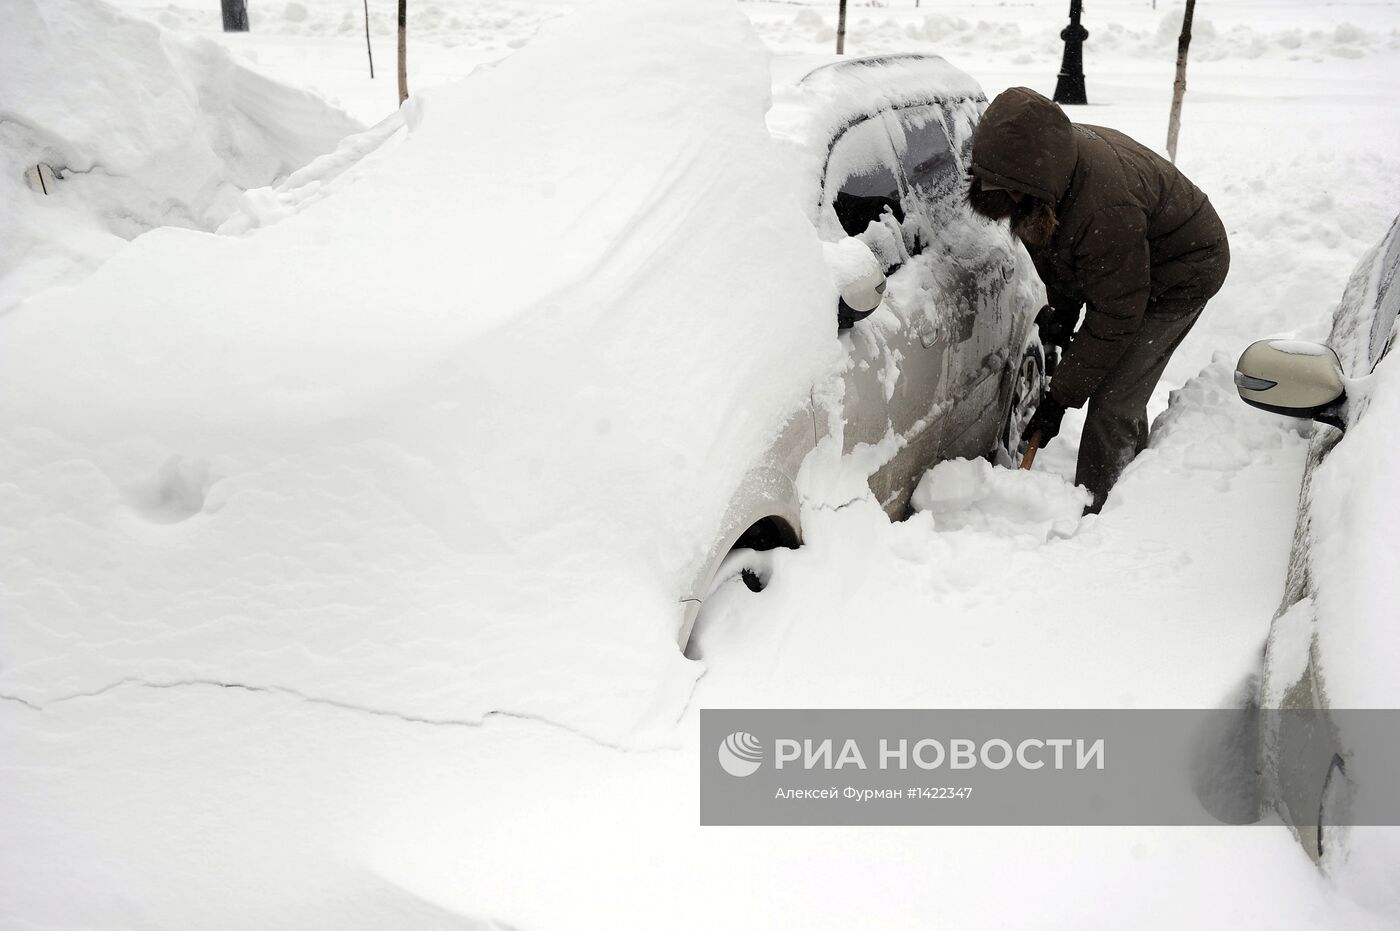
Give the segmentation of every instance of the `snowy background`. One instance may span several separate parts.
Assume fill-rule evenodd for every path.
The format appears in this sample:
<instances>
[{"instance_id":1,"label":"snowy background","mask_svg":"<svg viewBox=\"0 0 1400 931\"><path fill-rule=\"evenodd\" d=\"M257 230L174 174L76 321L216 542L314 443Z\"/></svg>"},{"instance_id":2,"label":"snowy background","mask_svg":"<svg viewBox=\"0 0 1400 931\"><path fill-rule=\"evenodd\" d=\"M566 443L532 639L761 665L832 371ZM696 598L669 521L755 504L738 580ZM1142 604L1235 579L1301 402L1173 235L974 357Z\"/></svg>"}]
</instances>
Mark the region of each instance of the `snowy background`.
<instances>
[{"instance_id":1,"label":"snowy background","mask_svg":"<svg viewBox=\"0 0 1400 931\"><path fill-rule=\"evenodd\" d=\"M251 34L222 35L215 1L6 0L0 56L0 401L7 427L0 444L0 926L7 928L695 928L1156 927L1386 928L1400 924L1400 875L1320 875L1282 826L1199 829L698 828L697 713L701 707L1215 707L1235 702L1253 671L1282 586L1306 441L1295 425L1240 405L1229 377L1244 344L1270 334L1321 338L1353 266L1400 209L1400 4L1204 1L1198 6L1178 164L1211 196L1231 235L1232 276L1173 361L1153 405L1158 431L1101 516L1081 522L1069 488L1079 415L1026 475L952 462L926 478L919 515L892 525L871 501L804 513L805 547L777 553L773 585L757 596L734 583L707 602L687 660L649 620L667 596L647 581L693 555L668 550L666 529L702 522L772 426L723 412L779 404L834 363L827 321L804 321L820 253L775 247L797 223L763 129L770 52L827 52L834 42L835 3L720 3L716 0L410 3L410 107L397 112L391 2L370 2L377 79L368 79L359 0L251 1ZM935 51L972 74L990 96L1015 83L1053 90L1063 3L852 4L847 52ZM1180 5L1104 1L1086 11L1089 107L1072 114L1164 146ZM71 170L52 197L37 199L22 185L23 166L45 158ZM684 302L722 277L722 313ZM654 452L644 463L622 462L609 435ZM756 307L796 307L755 333ZM684 498L647 475L681 475Z\"/></svg>"}]
</instances>

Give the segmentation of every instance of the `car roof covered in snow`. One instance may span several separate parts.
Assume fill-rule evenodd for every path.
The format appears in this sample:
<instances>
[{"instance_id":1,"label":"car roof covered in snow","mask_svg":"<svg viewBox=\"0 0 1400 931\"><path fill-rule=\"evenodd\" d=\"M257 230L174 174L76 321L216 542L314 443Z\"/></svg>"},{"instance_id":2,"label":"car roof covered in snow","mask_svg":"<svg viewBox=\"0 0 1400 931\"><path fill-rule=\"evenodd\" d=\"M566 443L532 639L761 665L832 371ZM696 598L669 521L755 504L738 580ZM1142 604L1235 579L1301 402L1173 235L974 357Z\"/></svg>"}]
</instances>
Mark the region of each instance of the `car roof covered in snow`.
<instances>
[{"instance_id":1,"label":"car roof covered in snow","mask_svg":"<svg viewBox=\"0 0 1400 931\"><path fill-rule=\"evenodd\" d=\"M808 189L820 183L825 157L832 140L851 123L885 109L937 102L967 102L979 108L985 105L985 94L976 80L938 55L912 53L850 58L835 55L781 54L773 58L773 103L766 119L769 129Z\"/></svg>"},{"instance_id":2,"label":"car roof covered in snow","mask_svg":"<svg viewBox=\"0 0 1400 931\"><path fill-rule=\"evenodd\" d=\"M969 75L938 55L908 53L853 58L831 55L783 54L773 57L774 101L768 119L769 129L778 140L800 143L828 140L839 128L860 117L883 109L942 100L986 100L981 86Z\"/></svg>"}]
</instances>

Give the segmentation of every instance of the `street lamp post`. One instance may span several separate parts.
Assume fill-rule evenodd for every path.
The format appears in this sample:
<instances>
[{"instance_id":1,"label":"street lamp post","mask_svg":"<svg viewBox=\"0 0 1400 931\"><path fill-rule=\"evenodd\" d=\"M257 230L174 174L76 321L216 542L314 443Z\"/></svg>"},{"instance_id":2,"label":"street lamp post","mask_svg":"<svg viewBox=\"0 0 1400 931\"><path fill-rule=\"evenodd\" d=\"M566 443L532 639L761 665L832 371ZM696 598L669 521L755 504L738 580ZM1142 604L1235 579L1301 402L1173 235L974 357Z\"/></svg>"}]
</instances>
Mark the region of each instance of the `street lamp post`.
<instances>
[{"instance_id":1,"label":"street lamp post","mask_svg":"<svg viewBox=\"0 0 1400 931\"><path fill-rule=\"evenodd\" d=\"M1053 98L1056 103L1075 105L1087 104L1082 45L1090 33L1080 23L1082 8L1082 0L1070 0L1070 23L1060 34L1065 44L1062 64Z\"/></svg>"},{"instance_id":2,"label":"street lamp post","mask_svg":"<svg viewBox=\"0 0 1400 931\"><path fill-rule=\"evenodd\" d=\"M246 0L221 0L221 9L224 32L249 32L249 23L246 5Z\"/></svg>"}]
</instances>

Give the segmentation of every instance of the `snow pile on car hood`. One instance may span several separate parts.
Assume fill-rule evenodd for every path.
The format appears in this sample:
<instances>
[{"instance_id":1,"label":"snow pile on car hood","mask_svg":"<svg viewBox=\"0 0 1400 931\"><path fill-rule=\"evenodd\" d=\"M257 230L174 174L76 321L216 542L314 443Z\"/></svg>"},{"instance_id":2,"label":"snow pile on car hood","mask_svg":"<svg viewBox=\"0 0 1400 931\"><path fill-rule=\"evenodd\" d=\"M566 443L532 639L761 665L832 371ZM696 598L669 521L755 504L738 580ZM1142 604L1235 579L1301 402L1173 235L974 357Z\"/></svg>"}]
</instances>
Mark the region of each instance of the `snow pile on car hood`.
<instances>
[{"instance_id":1,"label":"snow pile on car hood","mask_svg":"<svg viewBox=\"0 0 1400 931\"><path fill-rule=\"evenodd\" d=\"M717 0L632 4L614 0L581 10L502 63L416 100L408 138L321 202L242 238L163 228L140 238L74 290L45 293L0 320L0 416L4 417L0 579L9 595L0 690L37 705L118 685L202 682L289 691L313 699L439 721L476 721L493 712L535 717L619 739L644 722L675 720L699 671L676 647L679 580L704 553L745 470L841 355L819 242L792 195L763 123L770 88L767 54L733 4Z\"/></svg>"},{"instance_id":2,"label":"snow pile on car hood","mask_svg":"<svg viewBox=\"0 0 1400 931\"><path fill-rule=\"evenodd\" d=\"M6 219L0 239L0 310L47 285L90 269L140 233L162 224L212 230L228 215L242 190L268 184L336 145L339 139L362 128L356 121L313 95L275 82L236 63L227 51L208 39L178 37L98 0L15 0L6 4L4 29L0 31L0 199ZM45 195L25 188L24 171L42 161L62 174Z\"/></svg>"}]
</instances>

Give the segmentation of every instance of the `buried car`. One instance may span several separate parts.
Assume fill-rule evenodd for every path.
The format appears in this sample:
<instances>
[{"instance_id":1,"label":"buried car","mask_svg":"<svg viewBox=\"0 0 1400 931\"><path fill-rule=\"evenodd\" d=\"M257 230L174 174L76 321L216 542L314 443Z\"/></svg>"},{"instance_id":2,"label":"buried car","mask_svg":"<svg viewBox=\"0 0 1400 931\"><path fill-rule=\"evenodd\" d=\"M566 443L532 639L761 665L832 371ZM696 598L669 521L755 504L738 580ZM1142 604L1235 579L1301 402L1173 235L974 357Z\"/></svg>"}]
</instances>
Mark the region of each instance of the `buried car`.
<instances>
[{"instance_id":1,"label":"buried car","mask_svg":"<svg viewBox=\"0 0 1400 931\"><path fill-rule=\"evenodd\" d=\"M941 459L1013 455L1045 388L1045 355L1035 325L1045 294L1028 256L1004 226L974 216L965 197L972 133L987 100L974 80L935 55L894 55L819 62L805 56L778 60L774 106L767 120L804 186L805 207L824 244L833 279L842 292L836 315L848 361L837 392L814 386L810 408L795 415L759 465L749 472L726 514L720 533L690 583L679 641L685 645L703 598L716 584L742 571L750 588L762 587L764 572L753 551L798 544L801 534L797 473L806 455L827 436L839 441L844 454L863 446L874 453L869 491L893 519L902 517L922 472Z\"/></svg>"},{"instance_id":2,"label":"buried car","mask_svg":"<svg viewBox=\"0 0 1400 931\"><path fill-rule=\"evenodd\" d=\"M529 45L462 81L416 94L400 111L269 189L254 190L218 235L162 228L136 239L76 286L42 293L0 319L0 466L10 478L0 492L0 584L12 592L0 689L33 705L126 683L223 682L436 720L479 721L491 714L527 715L619 741L678 719L703 669L679 650L728 553L800 540L796 471L814 449L856 452L876 499L898 515L918 474L939 457L986 454L1009 439L1040 389L1032 318L1044 298L1028 259L1004 229L969 216L962 202L964 151L983 98L974 81L937 58L775 62L729 3L602 1L546 27Z\"/></svg>"},{"instance_id":3,"label":"buried car","mask_svg":"<svg viewBox=\"0 0 1400 931\"><path fill-rule=\"evenodd\" d=\"M1321 422L1311 437L1283 598L1268 635L1259 699L1264 710L1259 756L1265 802L1288 823L1310 856L1324 863L1344 855L1349 837L1346 808L1356 804L1359 792L1394 793L1383 754L1394 739L1366 741L1371 713L1346 709L1400 708L1394 673L1400 642L1393 623L1398 599L1394 560L1400 548L1389 504L1400 476L1390 453L1388 431L1400 406L1400 375L1391 351L1400 328L1400 216L1383 240L1357 264L1335 313L1326 345L1290 339L1263 340L1250 346L1240 358L1234 377L1242 399L1256 408Z\"/></svg>"}]
</instances>

